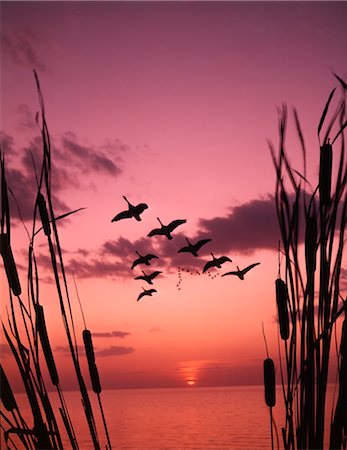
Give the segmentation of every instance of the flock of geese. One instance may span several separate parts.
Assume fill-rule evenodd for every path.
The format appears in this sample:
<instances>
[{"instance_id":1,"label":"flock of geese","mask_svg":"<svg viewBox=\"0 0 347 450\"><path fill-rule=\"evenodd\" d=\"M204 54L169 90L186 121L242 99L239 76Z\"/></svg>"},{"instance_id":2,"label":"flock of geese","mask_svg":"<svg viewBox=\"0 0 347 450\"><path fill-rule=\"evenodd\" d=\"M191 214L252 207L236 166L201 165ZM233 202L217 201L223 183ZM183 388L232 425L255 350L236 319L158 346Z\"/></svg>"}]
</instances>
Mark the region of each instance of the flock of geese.
<instances>
[{"instance_id":1,"label":"flock of geese","mask_svg":"<svg viewBox=\"0 0 347 450\"><path fill-rule=\"evenodd\" d=\"M135 206L131 204L125 196L122 196L128 205L128 209L117 214L110 222L115 222L123 219L134 218L138 221L141 221L141 215L148 207L146 203L141 203ZM151 237L159 235L165 236L169 240L173 240L172 232L179 226L187 222L183 219L174 220L165 226L158 217L157 219L160 224L160 228L155 228L149 232L147 236ZM195 257L199 257L198 253L201 248L212 240L210 239L202 239L193 244L186 236L187 245L178 250L178 253L190 253ZM210 268L221 268L222 264L233 261L229 257L223 256L216 258L211 252L212 259L204 265L202 273L206 273ZM143 265L150 266L152 259L158 259L158 256L151 254L142 255L137 251L138 258L133 261L131 268L132 269L139 265ZM246 273L254 267L261 264L257 262L248 266L241 270L237 265L237 271L231 271L223 274L222 276L233 275L237 276L240 280L244 280ZM157 271L147 273L142 269L142 274L134 278L136 280L142 280L147 282L148 284L153 285L153 280L163 272ZM138 296L137 301L146 296L151 296L157 291L154 288L146 289L142 287L143 291Z\"/></svg>"}]
</instances>

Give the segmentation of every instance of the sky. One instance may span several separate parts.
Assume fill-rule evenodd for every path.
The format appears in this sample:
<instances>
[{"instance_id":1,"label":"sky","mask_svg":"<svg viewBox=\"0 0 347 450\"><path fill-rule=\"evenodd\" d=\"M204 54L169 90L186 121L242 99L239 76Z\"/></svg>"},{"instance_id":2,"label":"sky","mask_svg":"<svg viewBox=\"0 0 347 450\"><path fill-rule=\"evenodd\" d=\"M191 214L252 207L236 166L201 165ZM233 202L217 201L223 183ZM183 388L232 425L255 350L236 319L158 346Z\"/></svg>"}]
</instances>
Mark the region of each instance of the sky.
<instances>
[{"instance_id":1,"label":"sky","mask_svg":"<svg viewBox=\"0 0 347 450\"><path fill-rule=\"evenodd\" d=\"M32 68L37 71L43 92L52 146L54 207L58 214L86 207L58 224L71 291L72 305L80 346L83 322L72 278L74 272L87 324L92 333L103 388L123 388L177 386L209 386L262 383L262 364L266 354L262 331L263 323L271 356L278 357L275 299L275 281L278 271L278 233L274 201L275 175L267 139L278 145L278 108L287 103L289 114L287 149L294 168L302 171L302 156L292 116L292 107L298 111L307 144L309 180L316 181L319 150L317 126L330 91L337 85L333 72L347 79L347 3L341 2L1 2L1 137L8 170L8 181L19 202L26 225L30 228L36 187L31 154L39 167L42 146L35 118L39 105ZM73 388L73 371L67 355L67 343L48 259L48 248L44 236L37 235L36 250L41 283L40 290L53 349L64 387ZM13 206L13 246L21 280L25 287L28 238ZM144 272L162 271L153 283L157 293L137 300L141 290L153 287L134 277L141 275L141 266L130 269L137 252L159 255ZM142 220L128 219L110 222L116 214L127 209L123 195L133 204L145 203L149 206L141 215ZM172 233L172 241L163 236L147 237L148 233L159 226L158 216L165 225L176 219L187 220ZM194 241L210 238L197 257L176 251L186 244L185 236ZM212 254L231 258L221 269L200 273ZM259 262L242 280L221 274ZM4 343L1 350L16 386L16 372ZM1 265L1 296L8 296L4 271Z\"/></svg>"}]
</instances>

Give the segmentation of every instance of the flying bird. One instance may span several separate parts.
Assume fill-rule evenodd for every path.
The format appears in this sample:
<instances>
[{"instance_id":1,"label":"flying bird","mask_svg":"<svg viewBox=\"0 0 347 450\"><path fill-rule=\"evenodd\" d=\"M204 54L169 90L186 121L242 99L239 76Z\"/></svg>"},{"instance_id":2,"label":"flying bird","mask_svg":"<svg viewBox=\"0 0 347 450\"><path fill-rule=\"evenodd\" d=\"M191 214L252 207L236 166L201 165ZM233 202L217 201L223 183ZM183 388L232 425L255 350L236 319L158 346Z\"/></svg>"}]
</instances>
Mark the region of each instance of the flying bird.
<instances>
[{"instance_id":1,"label":"flying bird","mask_svg":"<svg viewBox=\"0 0 347 450\"><path fill-rule=\"evenodd\" d=\"M128 210L119 213L110 221L113 222L118 221L123 219L130 218L134 217L137 221L141 221L140 213L141 214L142 214L144 210L148 208L148 205L144 203L141 203L135 206L131 204L125 196L123 196L128 205Z\"/></svg>"},{"instance_id":2,"label":"flying bird","mask_svg":"<svg viewBox=\"0 0 347 450\"><path fill-rule=\"evenodd\" d=\"M167 225L163 225L159 218L157 218L161 226L161 228L154 229L146 236L151 237L155 235L165 235L170 241L172 238L171 233L180 225L186 223L186 220L175 220L171 222Z\"/></svg>"},{"instance_id":3,"label":"flying bird","mask_svg":"<svg viewBox=\"0 0 347 450\"><path fill-rule=\"evenodd\" d=\"M134 279L139 280L143 280L150 284L153 284L152 280L156 277L161 273L162 273L161 271L157 271L153 272L152 273L147 275L144 271L142 271L143 275L144 276L139 276L134 278Z\"/></svg>"},{"instance_id":4,"label":"flying bird","mask_svg":"<svg viewBox=\"0 0 347 450\"><path fill-rule=\"evenodd\" d=\"M179 251L178 249L178 253L183 252L187 252L191 253L196 257L198 256L198 252L202 246L211 241L211 239L206 239L200 240L194 244L191 243L187 237L186 238L188 245L189 246L182 247Z\"/></svg>"},{"instance_id":5,"label":"flying bird","mask_svg":"<svg viewBox=\"0 0 347 450\"><path fill-rule=\"evenodd\" d=\"M211 253L213 260L206 263L203 269L203 273L205 272L212 267L214 267L221 268L221 264L222 264L229 261L230 262L232 262L232 260L226 256L223 256L219 258L215 258L213 254L214 253Z\"/></svg>"},{"instance_id":6,"label":"flying bird","mask_svg":"<svg viewBox=\"0 0 347 450\"><path fill-rule=\"evenodd\" d=\"M143 290L144 291L140 293L137 299L138 302L143 296L149 295L147 296L152 296L153 293L158 291L155 290L155 289L144 290L146 289L142 288Z\"/></svg>"},{"instance_id":7,"label":"flying bird","mask_svg":"<svg viewBox=\"0 0 347 450\"><path fill-rule=\"evenodd\" d=\"M222 276L231 275L235 275L239 277L241 279L239 280L244 280L244 275L250 270L254 267L260 264L261 263L254 263L247 267L242 270L241 271L237 265L237 271L234 271L228 272L222 275Z\"/></svg>"},{"instance_id":8,"label":"flying bird","mask_svg":"<svg viewBox=\"0 0 347 450\"><path fill-rule=\"evenodd\" d=\"M137 251L136 252L139 257L133 263L131 269L132 269L137 265L139 264L143 264L150 265L150 260L154 258L158 258L157 256L152 254L142 255Z\"/></svg>"}]
</instances>

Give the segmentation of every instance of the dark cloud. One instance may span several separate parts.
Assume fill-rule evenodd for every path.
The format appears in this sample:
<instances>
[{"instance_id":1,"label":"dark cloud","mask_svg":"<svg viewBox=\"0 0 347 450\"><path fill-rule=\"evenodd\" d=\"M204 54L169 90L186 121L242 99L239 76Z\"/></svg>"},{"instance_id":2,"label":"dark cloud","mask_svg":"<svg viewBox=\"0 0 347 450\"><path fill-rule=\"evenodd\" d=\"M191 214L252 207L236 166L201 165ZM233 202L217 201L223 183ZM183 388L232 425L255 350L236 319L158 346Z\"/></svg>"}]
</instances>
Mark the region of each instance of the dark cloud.
<instances>
[{"instance_id":1,"label":"dark cloud","mask_svg":"<svg viewBox=\"0 0 347 450\"><path fill-rule=\"evenodd\" d=\"M120 165L123 160L123 153L128 147L117 140L99 145L87 147L79 144L76 136L72 133L66 133L62 139L62 146L51 136L52 152L51 192L55 215L66 213L78 207L71 207L66 202L66 192L72 189L79 190L87 188L95 188L93 181L93 172L107 176L118 176L121 172ZM36 177L40 176L42 161L42 141L40 136L31 139L24 148L16 149L13 137L1 131L0 138L1 148L5 155L7 184L18 201L23 219L28 220L32 219L37 191L37 184ZM31 112L25 105L21 105L22 126L31 127L33 119ZM12 203L11 208L13 218L19 218L17 203L10 199Z\"/></svg>"},{"instance_id":2,"label":"dark cloud","mask_svg":"<svg viewBox=\"0 0 347 450\"><path fill-rule=\"evenodd\" d=\"M124 338L127 336L131 335L133 333L121 331L113 331L111 332L93 332L92 335L93 337L100 338L114 338L112 337L120 338Z\"/></svg>"},{"instance_id":3,"label":"dark cloud","mask_svg":"<svg viewBox=\"0 0 347 450\"><path fill-rule=\"evenodd\" d=\"M280 235L276 212L274 195L269 195L264 198L252 200L244 204L230 208L230 213L225 217L217 217L210 219L200 219L200 229L199 237L208 236L212 238L213 251L223 253L233 251L243 253L252 253L258 249L276 249Z\"/></svg>"},{"instance_id":4,"label":"dark cloud","mask_svg":"<svg viewBox=\"0 0 347 450\"><path fill-rule=\"evenodd\" d=\"M17 108L17 113L19 118L19 122L18 124L20 129L24 130L38 130L38 128L37 123L36 123L34 114L28 105L22 104L20 104Z\"/></svg>"},{"instance_id":5,"label":"dark cloud","mask_svg":"<svg viewBox=\"0 0 347 450\"><path fill-rule=\"evenodd\" d=\"M95 356L99 357L118 356L125 355L133 353L135 349L131 347L117 346L111 346L108 348L103 349L95 352Z\"/></svg>"},{"instance_id":6,"label":"dark cloud","mask_svg":"<svg viewBox=\"0 0 347 450\"><path fill-rule=\"evenodd\" d=\"M92 172L96 172L111 176L116 176L120 174L121 170L110 157L108 154L119 154L119 152L124 150L124 144L117 140L111 145L110 141L106 146L107 152L104 150L105 146L103 148L91 146L82 145L77 142L77 138L75 134L67 131L62 138L62 146L64 151L61 155L61 160L63 159L65 166L70 165L70 166L78 167L84 173L90 174Z\"/></svg>"},{"instance_id":7,"label":"dark cloud","mask_svg":"<svg viewBox=\"0 0 347 450\"><path fill-rule=\"evenodd\" d=\"M117 346L111 346L103 349L99 349L96 347L94 347L94 354L98 357L115 356L119 356L128 354L132 353L136 350L131 347ZM65 356L70 356L70 348L67 346L55 346L55 351ZM85 354L85 350L83 346L77 346L79 354Z\"/></svg>"},{"instance_id":8,"label":"dark cloud","mask_svg":"<svg viewBox=\"0 0 347 450\"><path fill-rule=\"evenodd\" d=\"M1 44L3 55L7 56L12 62L18 65L32 69L36 69L42 72L46 71L47 68L40 55L33 34L26 30L22 30L22 31L9 34L10 33L1 33Z\"/></svg>"}]
</instances>

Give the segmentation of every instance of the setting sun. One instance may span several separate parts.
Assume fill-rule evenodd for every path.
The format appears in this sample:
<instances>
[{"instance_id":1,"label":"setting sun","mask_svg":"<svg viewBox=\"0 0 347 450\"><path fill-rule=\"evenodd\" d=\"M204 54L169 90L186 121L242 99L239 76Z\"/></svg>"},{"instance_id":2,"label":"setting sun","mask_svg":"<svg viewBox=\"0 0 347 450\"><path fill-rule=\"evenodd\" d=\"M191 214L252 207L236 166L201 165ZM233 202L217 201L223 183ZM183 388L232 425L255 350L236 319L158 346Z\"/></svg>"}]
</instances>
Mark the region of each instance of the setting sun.
<instances>
[{"instance_id":1,"label":"setting sun","mask_svg":"<svg viewBox=\"0 0 347 450\"><path fill-rule=\"evenodd\" d=\"M187 384L190 386L194 386L195 384L195 380L190 380L192 379L188 380L187 379Z\"/></svg>"}]
</instances>

